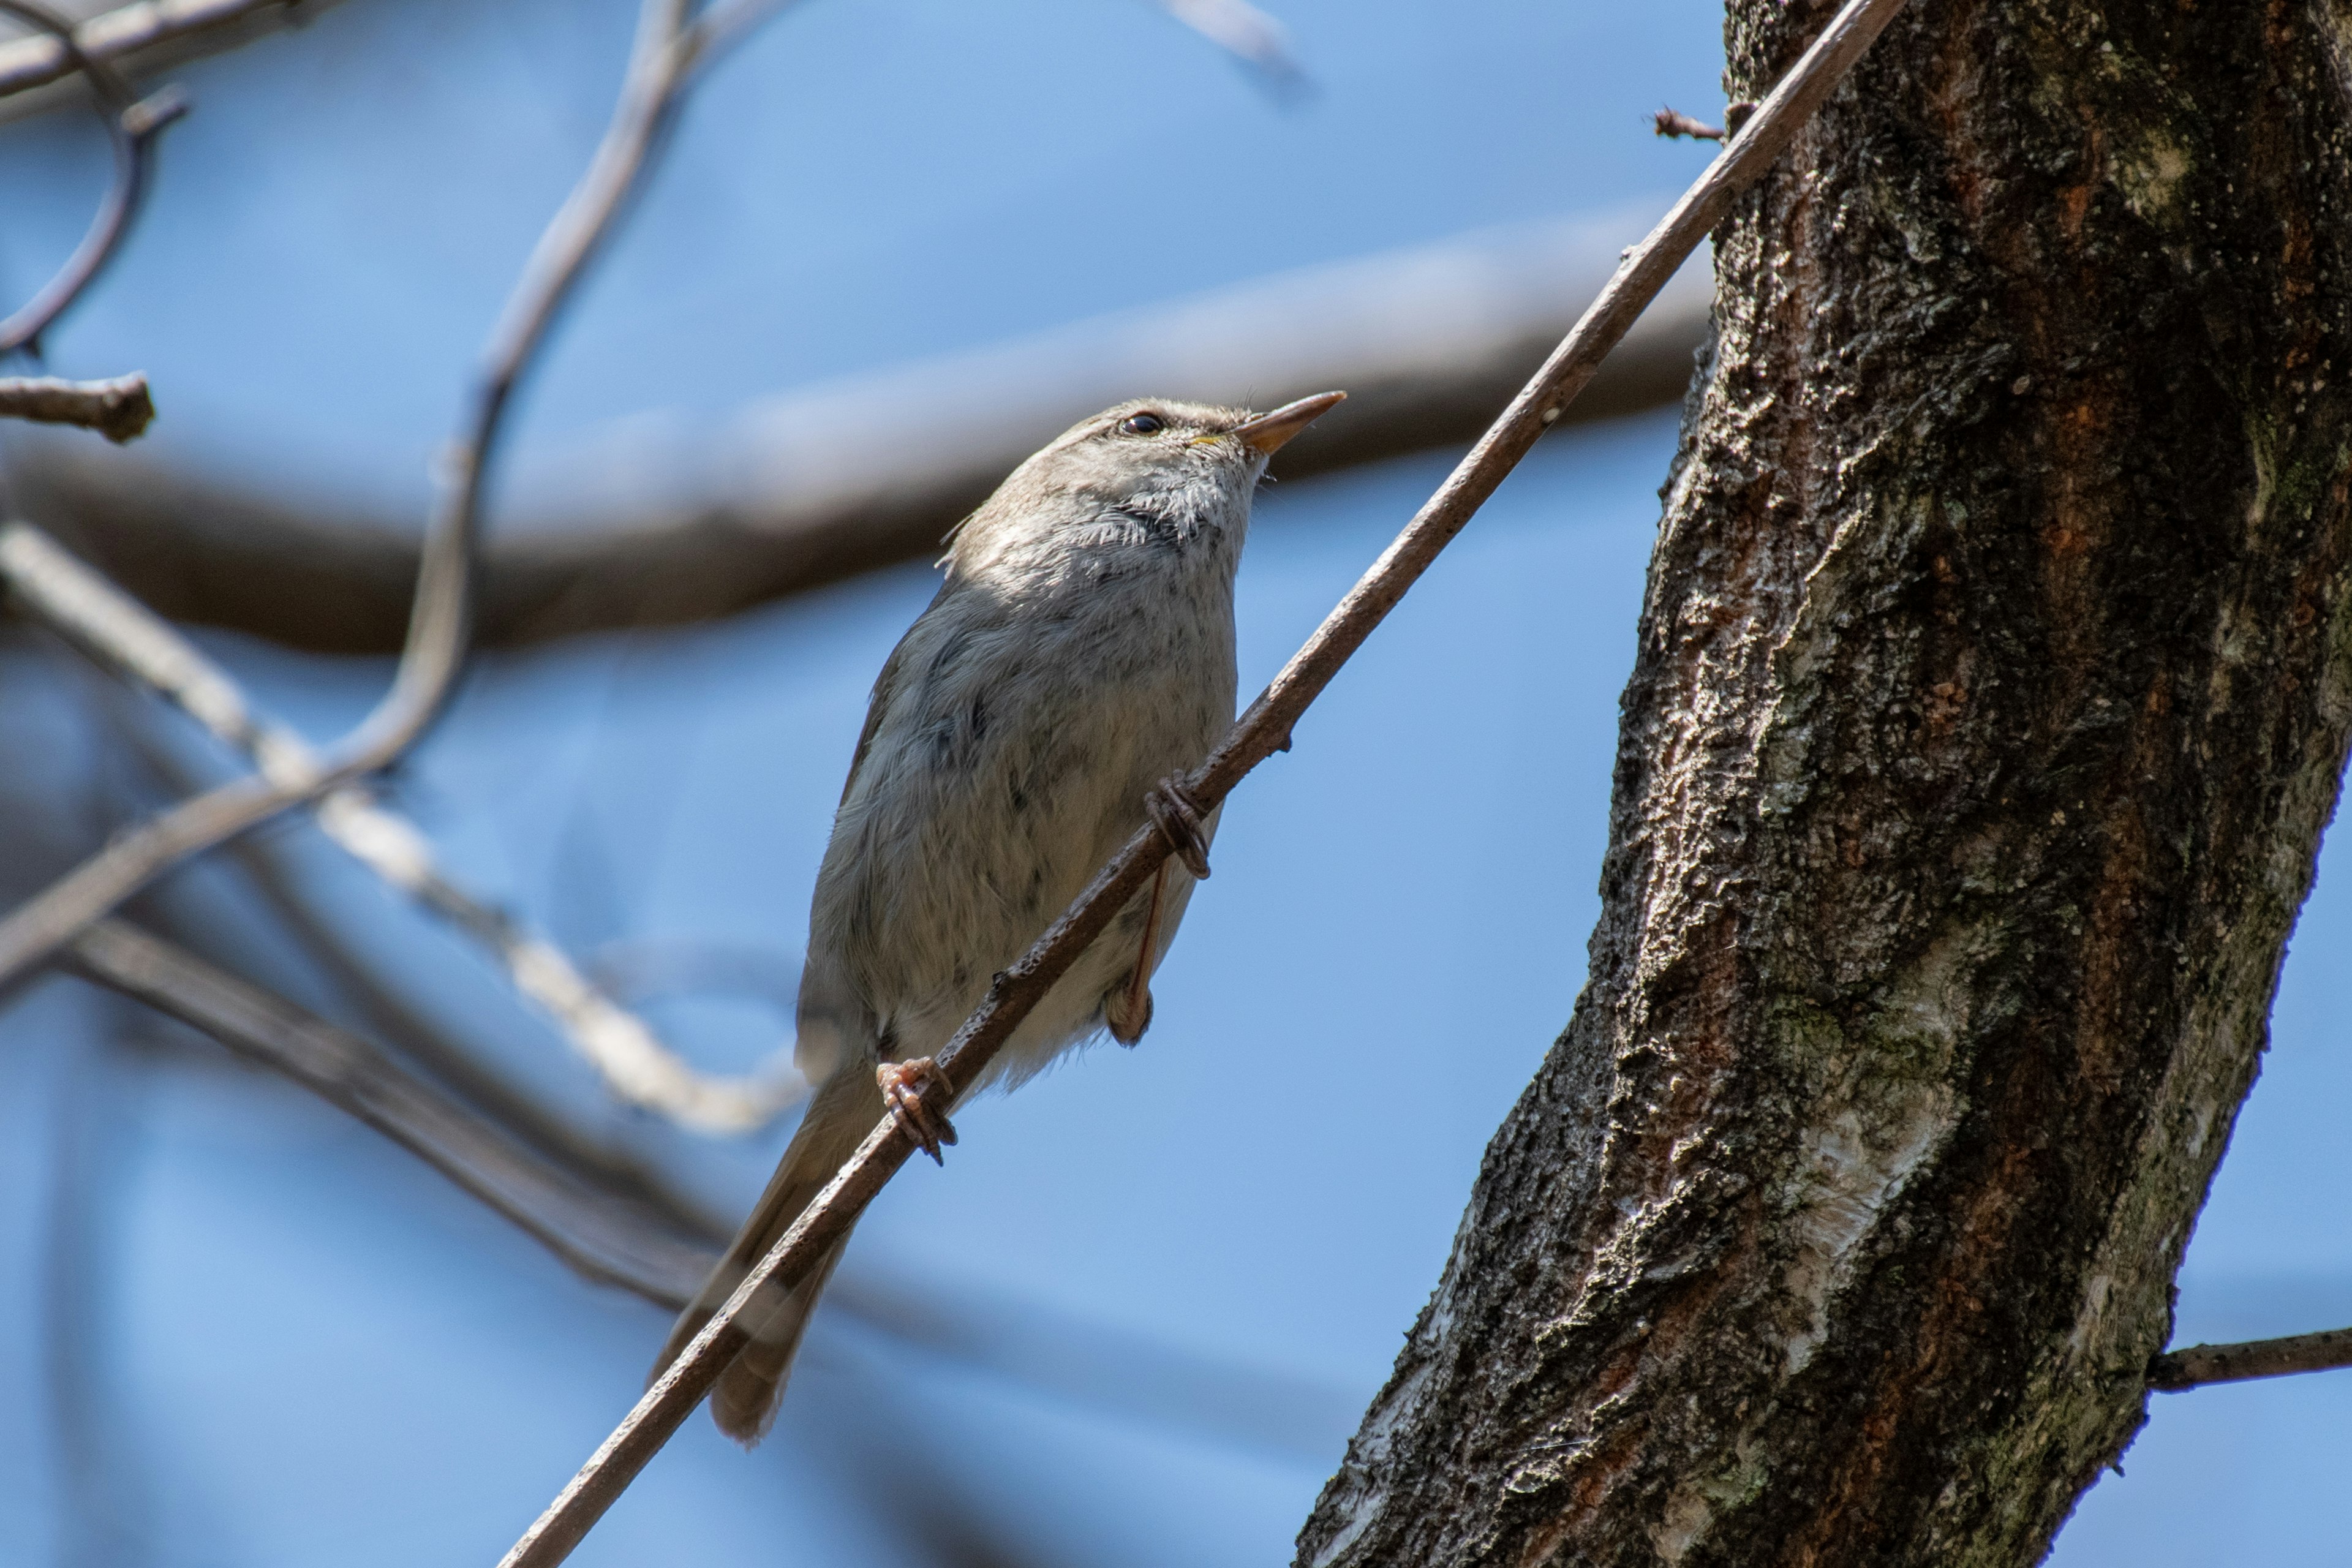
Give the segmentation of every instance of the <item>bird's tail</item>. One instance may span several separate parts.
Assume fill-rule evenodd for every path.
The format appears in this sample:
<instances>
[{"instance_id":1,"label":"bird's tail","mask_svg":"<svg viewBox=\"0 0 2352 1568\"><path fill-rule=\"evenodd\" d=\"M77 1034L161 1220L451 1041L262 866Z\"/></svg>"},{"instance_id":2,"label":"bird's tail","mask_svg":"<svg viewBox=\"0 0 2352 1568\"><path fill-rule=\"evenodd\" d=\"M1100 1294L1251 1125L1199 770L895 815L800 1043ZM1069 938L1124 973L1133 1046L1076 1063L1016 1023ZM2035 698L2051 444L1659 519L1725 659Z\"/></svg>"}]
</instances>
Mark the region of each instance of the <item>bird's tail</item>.
<instances>
[{"instance_id":1,"label":"bird's tail","mask_svg":"<svg viewBox=\"0 0 2352 1568\"><path fill-rule=\"evenodd\" d=\"M749 1272L844 1164L887 1110L873 1075L852 1067L835 1073L820 1087L764 1193L709 1279L675 1325L648 1379L658 1377L717 1312ZM845 1236L796 1286L753 1300L740 1320L752 1340L722 1373L712 1394L712 1415L721 1429L748 1447L764 1436L772 1422L809 1316L847 1240Z\"/></svg>"}]
</instances>

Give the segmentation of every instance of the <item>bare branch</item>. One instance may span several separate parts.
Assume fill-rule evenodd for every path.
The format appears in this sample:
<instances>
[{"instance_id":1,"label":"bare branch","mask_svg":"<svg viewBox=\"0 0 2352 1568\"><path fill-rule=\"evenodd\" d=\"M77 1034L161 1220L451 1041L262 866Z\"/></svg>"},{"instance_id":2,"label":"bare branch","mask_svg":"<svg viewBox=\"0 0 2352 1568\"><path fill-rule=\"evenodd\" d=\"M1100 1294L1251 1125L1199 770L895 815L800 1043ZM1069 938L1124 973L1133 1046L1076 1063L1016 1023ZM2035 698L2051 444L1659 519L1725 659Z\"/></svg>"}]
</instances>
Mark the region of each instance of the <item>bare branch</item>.
<instances>
[{"instance_id":1,"label":"bare branch","mask_svg":"<svg viewBox=\"0 0 2352 1568\"><path fill-rule=\"evenodd\" d=\"M79 931L179 863L290 809L386 766L418 739L436 718L453 687L467 645L471 571L483 489L513 392L588 261L636 185L685 78L680 36L688 0L645 0L636 43L615 114L586 174L545 230L491 336L459 440L443 468L439 495L428 528L409 630L392 688L373 712L305 778L239 780L176 806L131 830L0 921L0 989L5 989L57 952Z\"/></svg>"},{"instance_id":2,"label":"bare branch","mask_svg":"<svg viewBox=\"0 0 2352 1568\"><path fill-rule=\"evenodd\" d=\"M75 382L54 378L0 378L0 416L43 423L74 425L97 431L119 446L141 436L156 415L144 374L134 374L102 381Z\"/></svg>"},{"instance_id":3,"label":"bare branch","mask_svg":"<svg viewBox=\"0 0 2352 1568\"><path fill-rule=\"evenodd\" d=\"M428 839L412 822L384 807L361 784L336 789L309 804L325 835L396 889L440 915L490 950L519 991L543 1009L617 1096L699 1131L731 1134L761 1126L801 1098L805 1087L789 1067L779 1065L742 1079L702 1075L664 1044L646 1023L588 980L561 950L457 885L439 868ZM0 526L0 580L17 606L38 618L102 666L150 688L253 762L264 778L298 784L323 765L307 741L290 729L257 716L235 679L176 631L28 524Z\"/></svg>"},{"instance_id":4,"label":"bare branch","mask_svg":"<svg viewBox=\"0 0 2352 1568\"><path fill-rule=\"evenodd\" d=\"M1626 229L1655 214L1648 204L1616 217L1525 226L1282 274L1013 342L769 398L714 425L634 419L518 456L500 485L502 527L482 545L478 626L483 641L509 643L721 616L868 569L935 554L940 536L1024 458L1072 421L1146 386L1163 395L1267 406L1332 385L1350 389L1348 416L1285 447L1277 469L1286 479L1474 439L1562 336L1615 269ZM399 646L415 576L416 542L395 521L351 503L300 504L225 488L155 459L25 431L10 443L9 479L21 509L159 612L331 651L381 651ZM1618 416L1680 398L1708 317L1706 268L1685 268L1562 419ZM908 406L953 406L958 418L911 447L903 435Z\"/></svg>"},{"instance_id":5,"label":"bare branch","mask_svg":"<svg viewBox=\"0 0 2352 1568\"><path fill-rule=\"evenodd\" d=\"M2201 1344L2159 1355L2150 1368L2147 1385L2156 1391L2177 1392L2208 1384L2352 1367L2352 1328L2269 1340L2221 1344Z\"/></svg>"},{"instance_id":6,"label":"bare branch","mask_svg":"<svg viewBox=\"0 0 2352 1568\"><path fill-rule=\"evenodd\" d=\"M143 0L94 16L72 27L71 39L86 55L101 61L112 61L202 33L230 29L234 25L284 21L298 10L308 15L324 9L333 0ZM54 36L45 35L0 44L0 99L71 76L77 68L68 46Z\"/></svg>"},{"instance_id":7,"label":"bare branch","mask_svg":"<svg viewBox=\"0 0 2352 1568\"><path fill-rule=\"evenodd\" d=\"M362 1040L115 918L94 922L72 942L64 963L84 977L139 1000L207 1034L242 1057L279 1072L406 1149L530 1235L586 1279L622 1288L674 1310L689 1299L712 1263L714 1250L677 1237L609 1198L580 1187L519 1147L508 1134L396 1065Z\"/></svg>"},{"instance_id":8,"label":"bare branch","mask_svg":"<svg viewBox=\"0 0 2352 1568\"><path fill-rule=\"evenodd\" d=\"M1202 764L1181 780L1183 792L1204 812L1215 809L1247 772L1288 744L1295 721L1594 374L1601 361L1746 187L1760 176L1901 7L1903 0L1849 0L1712 164L1624 262L1574 330ZM750 1341L737 1319L757 1291L797 1283L910 1155L914 1144L886 1116L512 1549L500 1568L544 1568L562 1562L649 1461ZM976 1081L1023 1018L1169 856L1172 846L1149 825L1136 834L1019 962L995 976L981 1006L959 1030L918 1092L929 1110L943 1118L958 1095Z\"/></svg>"},{"instance_id":9,"label":"bare branch","mask_svg":"<svg viewBox=\"0 0 2352 1568\"><path fill-rule=\"evenodd\" d=\"M37 344L42 332L67 310L104 269L129 232L147 185L153 142L162 130L184 113L188 103L176 89L166 87L143 102L119 69L83 50L76 42L70 21L34 0L0 0L0 10L47 31L49 42L73 68L86 76L112 153L114 174L110 188L82 240L52 278L26 303L0 322L0 356Z\"/></svg>"}]
</instances>

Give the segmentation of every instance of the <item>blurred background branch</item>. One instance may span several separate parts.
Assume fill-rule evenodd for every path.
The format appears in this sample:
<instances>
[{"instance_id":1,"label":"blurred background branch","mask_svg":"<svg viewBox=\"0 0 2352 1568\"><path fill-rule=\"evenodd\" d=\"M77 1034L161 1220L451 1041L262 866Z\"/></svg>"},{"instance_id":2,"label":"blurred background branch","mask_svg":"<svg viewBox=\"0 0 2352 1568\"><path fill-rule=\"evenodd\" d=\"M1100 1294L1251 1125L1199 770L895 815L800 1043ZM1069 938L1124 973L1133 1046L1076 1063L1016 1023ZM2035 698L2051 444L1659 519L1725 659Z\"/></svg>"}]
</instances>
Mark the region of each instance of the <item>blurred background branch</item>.
<instances>
[{"instance_id":1,"label":"blurred background branch","mask_svg":"<svg viewBox=\"0 0 2352 1568\"><path fill-rule=\"evenodd\" d=\"M91 925L70 947L69 967L87 978L187 1023L247 1059L280 1073L400 1144L538 1241L585 1279L621 1288L672 1310L684 1303L709 1268L716 1247L697 1246L630 1212L614 1194L590 1194L518 1147L500 1131L391 1062L365 1042L118 919Z\"/></svg>"},{"instance_id":2,"label":"blurred background branch","mask_svg":"<svg viewBox=\"0 0 2352 1568\"><path fill-rule=\"evenodd\" d=\"M737 1079L699 1073L664 1043L648 1025L588 981L564 952L507 913L464 890L442 870L425 834L355 784L309 803L322 832L387 884L440 916L489 950L519 992L543 1009L616 1096L701 1131L736 1133L762 1125L801 1097L805 1087L781 1058L759 1073ZM324 767L317 752L293 730L257 715L233 679L172 627L27 524L0 526L0 580L11 600L106 669L163 696L248 760L266 780L299 786Z\"/></svg>"},{"instance_id":3,"label":"blurred background branch","mask_svg":"<svg viewBox=\"0 0 2352 1568\"><path fill-rule=\"evenodd\" d=\"M1243 284L1183 302L1067 327L1034 338L776 397L709 426L678 422L595 431L523 461L508 490L510 523L483 543L477 625L485 644L506 644L715 617L878 567L935 553L946 531L1050 435L1142 384L1171 396L1230 399L1240 387L1262 407L1334 385L1351 389L1347 419L1307 434L1283 453L1279 475L1297 479L1470 439L1542 359L1615 268L1624 232L1649 214L1519 227ZM155 460L95 459L62 442L20 441L10 457L19 509L159 613L320 650L375 653L399 646L417 557L412 534L350 502L302 503L225 485ZM1565 416L1570 422L1619 416L1680 397L1706 329L1708 291L1704 260L1680 274Z\"/></svg>"},{"instance_id":4,"label":"blurred background branch","mask_svg":"<svg viewBox=\"0 0 2352 1568\"><path fill-rule=\"evenodd\" d=\"M303 778L242 779L181 804L116 837L107 847L0 920L0 993L22 978L88 925L173 867L282 813L391 764L431 727L453 690L468 647L473 591L471 581L485 489L514 394L590 259L629 200L688 79L690 0L646 0L629 69L609 127L585 174L544 230L489 338L459 437L446 458L416 578L408 626L391 688L373 710Z\"/></svg>"},{"instance_id":5,"label":"blurred background branch","mask_svg":"<svg viewBox=\"0 0 2352 1568\"><path fill-rule=\"evenodd\" d=\"M0 378L0 418L16 418L38 423L69 425L94 430L119 446L142 434L155 415L145 376L135 373L108 380L75 382L54 378Z\"/></svg>"},{"instance_id":6,"label":"blurred background branch","mask_svg":"<svg viewBox=\"0 0 2352 1568\"><path fill-rule=\"evenodd\" d=\"M72 40L87 55L132 71L152 70L208 52L231 47L261 34L313 16L341 0L147 0L112 7L103 0L61 0L55 9L76 19ZM0 43L0 100L14 100L0 107L0 115L37 112L50 106L47 95L24 96L73 74L77 68L70 48L54 37L37 36Z\"/></svg>"}]
</instances>

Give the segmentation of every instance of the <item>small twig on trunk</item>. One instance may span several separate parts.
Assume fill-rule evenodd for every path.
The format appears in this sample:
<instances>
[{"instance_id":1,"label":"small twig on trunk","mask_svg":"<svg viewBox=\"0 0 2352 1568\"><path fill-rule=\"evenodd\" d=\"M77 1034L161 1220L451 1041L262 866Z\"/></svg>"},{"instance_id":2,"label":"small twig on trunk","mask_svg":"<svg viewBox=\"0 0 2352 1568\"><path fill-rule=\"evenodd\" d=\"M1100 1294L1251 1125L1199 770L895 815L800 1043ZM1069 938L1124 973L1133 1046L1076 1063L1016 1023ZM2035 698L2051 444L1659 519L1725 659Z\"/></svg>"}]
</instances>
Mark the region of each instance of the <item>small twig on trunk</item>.
<instances>
[{"instance_id":1,"label":"small twig on trunk","mask_svg":"<svg viewBox=\"0 0 2352 1568\"><path fill-rule=\"evenodd\" d=\"M1725 128L1709 124L1669 107L1661 107L1654 115L1654 134L1663 138L1686 138L1723 142L1727 134Z\"/></svg>"},{"instance_id":2,"label":"small twig on trunk","mask_svg":"<svg viewBox=\"0 0 2352 1568\"><path fill-rule=\"evenodd\" d=\"M2174 1393L2209 1384L2352 1367L2352 1328L2267 1340L2223 1344L2201 1344L2158 1355L2151 1365L2147 1384L2152 1390Z\"/></svg>"},{"instance_id":3,"label":"small twig on trunk","mask_svg":"<svg viewBox=\"0 0 2352 1568\"><path fill-rule=\"evenodd\" d=\"M802 1097L805 1085L787 1068L736 1079L702 1075L667 1047L642 1019L590 982L562 951L459 887L440 869L428 839L413 823L380 805L364 786L350 784L309 804L323 833L389 884L447 920L488 948L519 990L545 1011L616 1096L700 1131L731 1133L762 1126ZM19 522L0 527L0 583L14 602L105 668L151 688L254 763L264 779L294 784L315 775L323 764L308 742L289 729L257 716L235 679L171 626L36 528Z\"/></svg>"},{"instance_id":4,"label":"small twig on trunk","mask_svg":"<svg viewBox=\"0 0 2352 1568\"><path fill-rule=\"evenodd\" d=\"M1582 319L1433 496L1181 787L1204 813L1216 808L1246 773L1288 743L1297 720L1561 413L1648 302L1724 216L1738 195L1760 176L1895 14L1904 0L1850 0L1717 159L1622 265ZM503 1560L499 1568L543 1568L562 1562L696 1406L750 1338L736 1320L757 1291L797 1283L910 1155L914 1146L887 1117L740 1283L727 1302L661 1375ZM1019 962L994 977L985 999L937 1058L938 1072L921 1089L929 1109L943 1115L986 1068L1013 1030L1171 854L1171 845L1150 825L1139 829Z\"/></svg>"},{"instance_id":5,"label":"small twig on trunk","mask_svg":"<svg viewBox=\"0 0 2352 1568\"><path fill-rule=\"evenodd\" d=\"M525 1151L494 1125L393 1063L371 1044L116 918L95 922L74 941L63 963L83 977L135 998L196 1028L242 1057L279 1072L399 1144L526 1232L587 1280L620 1287L674 1311L690 1299L716 1254L638 1219L612 1199L585 1192Z\"/></svg>"},{"instance_id":6,"label":"small twig on trunk","mask_svg":"<svg viewBox=\"0 0 2352 1568\"><path fill-rule=\"evenodd\" d=\"M472 568L483 494L514 392L584 268L634 190L698 58L684 43L689 0L645 0L635 46L615 113L586 174L547 227L490 338L459 439L445 462L419 573L409 631L391 689L366 720L333 747L308 778L245 778L189 800L122 834L105 848L0 921L0 991L56 953L81 930L178 864L291 809L389 765L409 749L440 715L462 666L468 643Z\"/></svg>"},{"instance_id":7,"label":"small twig on trunk","mask_svg":"<svg viewBox=\"0 0 2352 1568\"><path fill-rule=\"evenodd\" d=\"M53 378L0 378L0 416L42 423L73 425L95 430L115 444L126 443L142 434L156 414L144 374L135 373L109 380L77 382Z\"/></svg>"},{"instance_id":8,"label":"small twig on trunk","mask_svg":"<svg viewBox=\"0 0 2352 1568\"><path fill-rule=\"evenodd\" d=\"M1725 125L1720 127L1697 120L1668 106L1659 109L1653 117L1654 133L1663 139L1685 137L1701 140L1723 141L1738 132L1758 106L1753 102L1740 100L1727 106Z\"/></svg>"}]
</instances>

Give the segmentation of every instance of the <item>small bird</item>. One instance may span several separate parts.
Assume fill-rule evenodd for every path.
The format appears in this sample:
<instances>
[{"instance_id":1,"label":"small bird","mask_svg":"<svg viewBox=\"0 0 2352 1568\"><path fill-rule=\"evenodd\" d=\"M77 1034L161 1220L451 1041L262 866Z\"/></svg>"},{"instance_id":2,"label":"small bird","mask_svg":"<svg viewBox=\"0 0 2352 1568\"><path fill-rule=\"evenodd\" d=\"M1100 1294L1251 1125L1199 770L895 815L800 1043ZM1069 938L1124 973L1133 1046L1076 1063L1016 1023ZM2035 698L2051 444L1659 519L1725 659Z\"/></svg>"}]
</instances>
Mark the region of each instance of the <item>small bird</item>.
<instances>
[{"instance_id":1,"label":"small bird","mask_svg":"<svg viewBox=\"0 0 2352 1568\"><path fill-rule=\"evenodd\" d=\"M971 1088L1018 1085L1098 1031L1131 1047L1151 1023L1150 980L1208 864L1216 815L1200 813L1177 779L1202 761L1232 721L1236 692L1233 586L1255 490L1271 454L1346 395L1332 391L1264 414L1160 399L1129 401L1076 424L1024 462L950 535L943 586L888 657L876 682L814 895L797 1019L796 1059L814 1095L772 1178L726 1254L673 1330L652 1375L674 1361L886 1113L932 1159L956 1134L915 1092L935 1071L931 1059L982 1000L993 974L1014 963L1147 818L1167 837L1174 856L1060 978ZM752 1339L722 1374L711 1396L717 1425L749 1446L767 1431L812 1308L841 1254L838 1243L797 1286L752 1302L740 1320Z\"/></svg>"}]
</instances>

